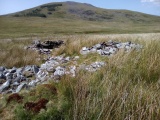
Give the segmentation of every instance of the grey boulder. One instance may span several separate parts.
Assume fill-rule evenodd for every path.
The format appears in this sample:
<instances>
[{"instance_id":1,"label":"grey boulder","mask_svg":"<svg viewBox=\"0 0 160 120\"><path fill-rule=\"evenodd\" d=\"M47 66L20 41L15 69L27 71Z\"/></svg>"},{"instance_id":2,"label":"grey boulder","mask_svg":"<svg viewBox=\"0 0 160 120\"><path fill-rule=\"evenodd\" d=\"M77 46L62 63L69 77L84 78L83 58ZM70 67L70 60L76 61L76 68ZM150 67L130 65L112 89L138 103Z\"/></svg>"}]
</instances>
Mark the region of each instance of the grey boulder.
<instances>
[{"instance_id":1,"label":"grey boulder","mask_svg":"<svg viewBox=\"0 0 160 120\"><path fill-rule=\"evenodd\" d=\"M17 93L21 91L21 89L22 89L27 86L27 83L22 83L17 87L16 92Z\"/></svg>"},{"instance_id":2,"label":"grey boulder","mask_svg":"<svg viewBox=\"0 0 160 120\"><path fill-rule=\"evenodd\" d=\"M0 86L0 92L1 94L4 90L8 89L8 88L10 85L11 80L8 80Z\"/></svg>"}]
</instances>

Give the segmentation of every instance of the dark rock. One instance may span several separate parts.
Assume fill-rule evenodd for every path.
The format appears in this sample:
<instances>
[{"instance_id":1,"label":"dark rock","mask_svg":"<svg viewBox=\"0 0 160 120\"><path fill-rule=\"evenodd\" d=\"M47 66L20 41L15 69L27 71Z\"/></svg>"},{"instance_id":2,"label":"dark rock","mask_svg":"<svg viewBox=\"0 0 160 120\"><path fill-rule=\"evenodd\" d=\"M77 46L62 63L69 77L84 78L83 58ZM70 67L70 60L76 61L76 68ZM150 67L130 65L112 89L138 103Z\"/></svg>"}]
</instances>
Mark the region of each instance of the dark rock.
<instances>
[{"instance_id":1,"label":"dark rock","mask_svg":"<svg viewBox=\"0 0 160 120\"><path fill-rule=\"evenodd\" d=\"M10 73L15 73L17 69L18 68L13 67L10 71Z\"/></svg>"},{"instance_id":2,"label":"dark rock","mask_svg":"<svg viewBox=\"0 0 160 120\"><path fill-rule=\"evenodd\" d=\"M56 41L45 41L41 43L40 41L36 43L35 44L36 48L50 49L52 49L60 46L60 45L64 44L64 41L60 40Z\"/></svg>"},{"instance_id":3,"label":"dark rock","mask_svg":"<svg viewBox=\"0 0 160 120\"><path fill-rule=\"evenodd\" d=\"M6 79L5 75L2 73L0 73L0 79Z\"/></svg>"},{"instance_id":4,"label":"dark rock","mask_svg":"<svg viewBox=\"0 0 160 120\"><path fill-rule=\"evenodd\" d=\"M32 68L33 73L36 74L39 72L39 67L35 65L33 65Z\"/></svg>"},{"instance_id":5,"label":"dark rock","mask_svg":"<svg viewBox=\"0 0 160 120\"><path fill-rule=\"evenodd\" d=\"M42 42L41 42L37 40L35 41L34 41L33 45L26 48L30 49L35 50L39 53L42 54L50 54L51 53L51 49L57 48L61 46L63 43L64 45L64 41L60 40L56 41L48 41L50 40Z\"/></svg>"}]
</instances>

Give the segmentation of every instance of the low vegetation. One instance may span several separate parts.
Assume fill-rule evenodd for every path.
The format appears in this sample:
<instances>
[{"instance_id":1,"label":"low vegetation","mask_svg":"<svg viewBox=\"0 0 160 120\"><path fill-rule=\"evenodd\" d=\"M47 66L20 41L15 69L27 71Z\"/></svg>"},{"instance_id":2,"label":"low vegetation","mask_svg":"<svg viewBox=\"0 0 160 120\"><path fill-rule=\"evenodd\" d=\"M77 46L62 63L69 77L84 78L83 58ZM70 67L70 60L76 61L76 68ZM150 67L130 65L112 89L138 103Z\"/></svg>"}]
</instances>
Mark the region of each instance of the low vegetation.
<instances>
[{"instance_id":1,"label":"low vegetation","mask_svg":"<svg viewBox=\"0 0 160 120\"><path fill-rule=\"evenodd\" d=\"M160 34L145 34L137 35L134 34L130 35L85 35L63 36L57 36L56 39L62 39L64 38L66 45L54 50L52 53L53 57L55 55L65 54L71 56L80 55L79 63L88 63L101 60L105 61L107 64L99 71L92 73L84 71L79 71L75 77L63 76L59 83L56 83L51 79L48 84L40 85L30 90L24 90L19 93L18 97L8 97L11 95L0 95L0 118L3 120L9 119L24 120L42 120L46 119L59 120L63 119L70 120L115 120L119 119L126 120L133 120L137 119L144 120L158 120L160 117L160 69L160 46L159 42ZM14 66L20 66L28 64L39 64L36 60L37 54L33 52L28 53L22 48L26 45L30 44L31 40L32 39L22 40L15 39L8 42L5 40L1 40L1 47L3 54L0 54L5 60L1 61L0 65L13 67ZM132 51L128 53L120 51L115 55L111 57L103 57L96 54L81 56L78 51L84 46L90 46L103 41L107 41L111 39L117 41L130 41L141 44L143 45L143 49L139 51ZM39 107L33 108L34 112L31 110L27 110L25 106L32 104L37 104L42 103L39 101L48 101L41 104L42 108L39 112ZM29 60L31 57L33 61L24 62L26 56ZM19 59L18 65L14 63L14 59ZM18 55L16 51L21 51L22 53ZM10 64L7 60L8 56L11 62ZM19 98L24 98L19 101L15 101ZM7 102L9 98L14 100L9 100L8 105ZM13 53L9 55L8 51ZM15 50L10 51L11 48Z\"/></svg>"}]
</instances>

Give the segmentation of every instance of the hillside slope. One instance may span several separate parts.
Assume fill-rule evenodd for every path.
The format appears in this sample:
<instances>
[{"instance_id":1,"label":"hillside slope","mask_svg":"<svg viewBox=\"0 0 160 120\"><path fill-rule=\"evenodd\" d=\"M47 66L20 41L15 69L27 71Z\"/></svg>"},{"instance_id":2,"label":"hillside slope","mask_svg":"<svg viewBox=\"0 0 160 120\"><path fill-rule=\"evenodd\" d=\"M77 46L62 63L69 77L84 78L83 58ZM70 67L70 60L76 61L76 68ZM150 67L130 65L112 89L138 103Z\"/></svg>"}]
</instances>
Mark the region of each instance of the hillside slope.
<instances>
[{"instance_id":1,"label":"hillside slope","mask_svg":"<svg viewBox=\"0 0 160 120\"><path fill-rule=\"evenodd\" d=\"M26 17L35 17L59 18L60 18L79 19L93 21L105 21L128 22L158 22L160 21L160 17L136 12L131 11L127 10L115 10L98 8L93 6L89 4L84 3L70 2L69 1L67 2L52 3L43 5L30 9L13 14L12 15L12 16L19 17L25 16Z\"/></svg>"}]
</instances>

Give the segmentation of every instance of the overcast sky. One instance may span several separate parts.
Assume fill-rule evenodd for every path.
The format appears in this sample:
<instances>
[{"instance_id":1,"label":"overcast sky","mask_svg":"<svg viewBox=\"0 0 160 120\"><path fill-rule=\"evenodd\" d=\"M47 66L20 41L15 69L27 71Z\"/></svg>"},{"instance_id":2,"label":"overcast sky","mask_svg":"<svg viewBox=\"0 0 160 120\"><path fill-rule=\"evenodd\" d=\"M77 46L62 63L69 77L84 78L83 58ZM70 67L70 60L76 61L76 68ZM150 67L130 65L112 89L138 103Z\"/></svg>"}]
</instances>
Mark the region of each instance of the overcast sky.
<instances>
[{"instance_id":1,"label":"overcast sky","mask_svg":"<svg viewBox=\"0 0 160 120\"><path fill-rule=\"evenodd\" d=\"M159 15L160 17L160 0L69 0L72 1L84 3L88 3L93 5L97 7L105 8L110 9L126 9L134 11L137 11L154 15ZM12 13L23 10L30 8L31 8L47 3L54 2L58 2L67 1L65 0L0 0L0 15L9 14L7 13Z\"/></svg>"}]
</instances>

